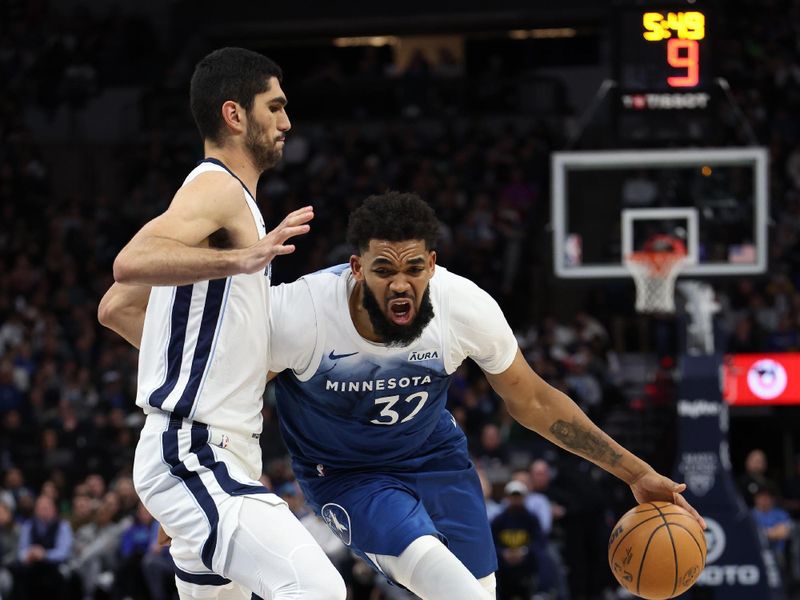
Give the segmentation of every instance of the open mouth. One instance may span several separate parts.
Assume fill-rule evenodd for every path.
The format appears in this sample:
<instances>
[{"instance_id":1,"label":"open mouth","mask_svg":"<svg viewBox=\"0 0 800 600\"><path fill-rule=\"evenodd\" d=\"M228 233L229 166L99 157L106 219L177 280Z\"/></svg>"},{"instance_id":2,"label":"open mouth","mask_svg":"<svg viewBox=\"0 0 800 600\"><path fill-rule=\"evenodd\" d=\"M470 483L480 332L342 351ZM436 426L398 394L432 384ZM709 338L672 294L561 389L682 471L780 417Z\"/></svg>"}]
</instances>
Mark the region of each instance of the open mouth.
<instances>
[{"instance_id":1,"label":"open mouth","mask_svg":"<svg viewBox=\"0 0 800 600\"><path fill-rule=\"evenodd\" d=\"M396 324L403 325L410 323L413 315L413 305L412 300L405 298L391 300L388 305L390 320Z\"/></svg>"}]
</instances>

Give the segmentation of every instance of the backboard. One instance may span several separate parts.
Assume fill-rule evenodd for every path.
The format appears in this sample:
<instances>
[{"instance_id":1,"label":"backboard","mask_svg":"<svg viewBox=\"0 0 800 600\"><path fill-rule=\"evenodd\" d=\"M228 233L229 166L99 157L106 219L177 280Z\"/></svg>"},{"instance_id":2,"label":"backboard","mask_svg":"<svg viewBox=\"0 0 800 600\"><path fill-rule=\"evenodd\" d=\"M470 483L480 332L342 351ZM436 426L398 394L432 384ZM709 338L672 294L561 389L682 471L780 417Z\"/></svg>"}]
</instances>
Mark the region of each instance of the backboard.
<instances>
[{"instance_id":1,"label":"backboard","mask_svg":"<svg viewBox=\"0 0 800 600\"><path fill-rule=\"evenodd\" d=\"M690 260L680 275L702 276L759 274L767 268L768 175L766 150L762 148L725 148L570 152L554 153L551 160L552 178L553 259L555 275L565 278L614 278L631 276L624 265L624 257L631 252L640 250L653 239L663 235L677 237L685 243Z\"/></svg>"}]
</instances>

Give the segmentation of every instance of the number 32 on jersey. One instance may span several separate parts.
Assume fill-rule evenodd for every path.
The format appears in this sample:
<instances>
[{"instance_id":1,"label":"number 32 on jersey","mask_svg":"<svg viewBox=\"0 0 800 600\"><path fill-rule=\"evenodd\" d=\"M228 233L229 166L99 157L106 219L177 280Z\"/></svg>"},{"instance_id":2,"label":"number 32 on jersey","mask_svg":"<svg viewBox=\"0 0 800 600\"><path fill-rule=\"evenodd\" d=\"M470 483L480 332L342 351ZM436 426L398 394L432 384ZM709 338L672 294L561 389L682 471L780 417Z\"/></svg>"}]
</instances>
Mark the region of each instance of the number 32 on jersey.
<instances>
[{"instance_id":1,"label":"number 32 on jersey","mask_svg":"<svg viewBox=\"0 0 800 600\"><path fill-rule=\"evenodd\" d=\"M371 420L370 422L377 425L393 425L397 423L404 423L413 419L424 406L428 398L428 392L424 391L420 391L411 394L404 398L404 403L397 407L403 409L407 406L413 406L413 410L401 420L399 411L392 409L400 400L402 396L398 395L380 397L375 399L375 406L384 405L376 418Z\"/></svg>"}]
</instances>

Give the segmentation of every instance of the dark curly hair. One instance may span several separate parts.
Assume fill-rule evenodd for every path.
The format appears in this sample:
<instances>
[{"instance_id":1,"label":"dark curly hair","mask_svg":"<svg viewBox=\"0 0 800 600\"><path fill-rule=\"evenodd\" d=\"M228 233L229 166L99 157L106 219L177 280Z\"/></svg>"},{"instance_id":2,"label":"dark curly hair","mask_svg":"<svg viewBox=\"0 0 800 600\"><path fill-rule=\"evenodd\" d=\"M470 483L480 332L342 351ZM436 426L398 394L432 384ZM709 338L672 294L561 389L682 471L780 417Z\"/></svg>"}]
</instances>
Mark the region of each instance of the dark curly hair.
<instances>
[{"instance_id":1,"label":"dark curly hair","mask_svg":"<svg viewBox=\"0 0 800 600\"><path fill-rule=\"evenodd\" d=\"M190 107L199 131L204 140L220 143L223 123L220 111L222 104L229 100L237 102L247 111L251 109L256 95L269 91L269 81L272 76L282 81L282 72L279 66L268 58L256 52L241 48L227 47L216 50L205 57L196 65L190 84Z\"/></svg>"},{"instance_id":2,"label":"dark curly hair","mask_svg":"<svg viewBox=\"0 0 800 600\"><path fill-rule=\"evenodd\" d=\"M410 240L424 240L427 250L434 250L439 232L439 222L433 209L415 193L401 193L393 190L385 193L368 197L349 217L347 239L360 253L367 250L371 240L405 241Z\"/></svg>"}]
</instances>

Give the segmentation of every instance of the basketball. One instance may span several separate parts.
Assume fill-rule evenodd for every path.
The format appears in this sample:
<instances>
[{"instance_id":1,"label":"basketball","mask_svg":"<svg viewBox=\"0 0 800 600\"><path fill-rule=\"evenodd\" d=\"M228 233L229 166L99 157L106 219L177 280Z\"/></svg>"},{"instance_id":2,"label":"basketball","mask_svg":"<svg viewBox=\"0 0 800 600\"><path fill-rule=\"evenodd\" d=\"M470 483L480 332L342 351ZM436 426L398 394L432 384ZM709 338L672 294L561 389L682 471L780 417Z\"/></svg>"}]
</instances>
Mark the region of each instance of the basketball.
<instances>
[{"instance_id":1,"label":"basketball","mask_svg":"<svg viewBox=\"0 0 800 600\"><path fill-rule=\"evenodd\" d=\"M702 528L691 514L677 505L666 502L651 502L638 505L622 516L615 526L609 539L608 558L610 567L618 582L626 589L637 596L650 600L658 600L672 598L686 591L696 582L705 565L706 553L706 542Z\"/></svg>"}]
</instances>

